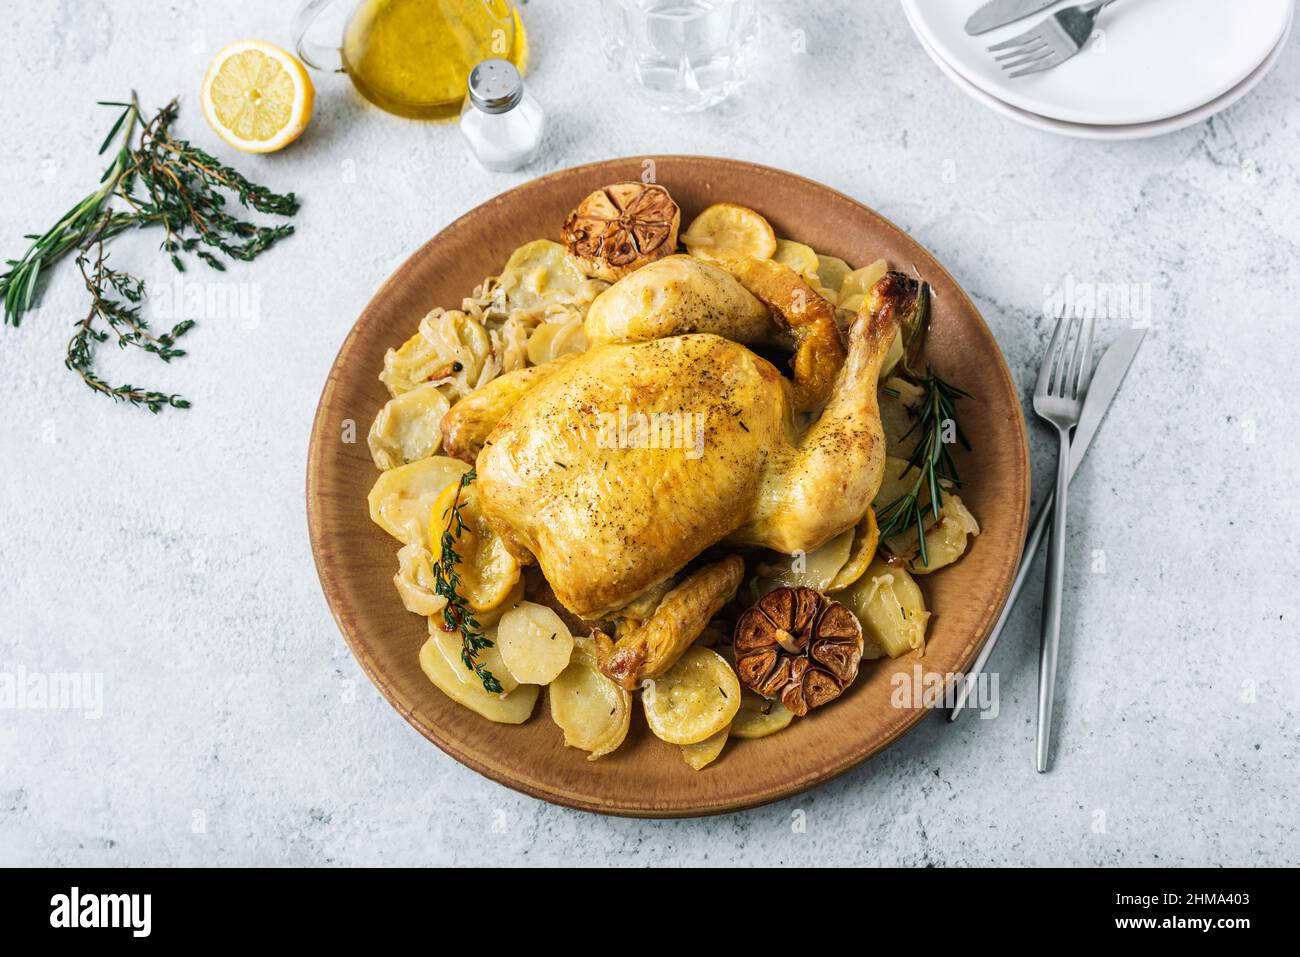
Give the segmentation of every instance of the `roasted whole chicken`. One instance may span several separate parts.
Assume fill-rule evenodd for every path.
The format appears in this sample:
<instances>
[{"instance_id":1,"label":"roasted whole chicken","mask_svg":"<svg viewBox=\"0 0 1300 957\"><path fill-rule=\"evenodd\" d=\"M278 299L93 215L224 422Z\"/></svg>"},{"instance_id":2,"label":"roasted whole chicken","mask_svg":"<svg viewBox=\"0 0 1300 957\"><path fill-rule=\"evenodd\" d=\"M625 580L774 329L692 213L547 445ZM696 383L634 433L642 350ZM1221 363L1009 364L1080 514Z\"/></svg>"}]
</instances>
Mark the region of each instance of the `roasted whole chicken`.
<instances>
[{"instance_id":1,"label":"roasted whole chicken","mask_svg":"<svg viewBox=\"0 0 1300 957\"><path fill-rule=\"evenodd\" d=\"M461 416L459 403L444 420L444 434L453 453L481 444L476 460L482 512L520 562L537 562L560 603L588 620L611 615L672 577L713 545L760 546L788 554L810 551L856 524L867 509L883 478L884 441L876 395L880 365L897 328L897 302L908 294L909 278L893 272L880 281L848 331L845 361L833 377L826 406L811 424L803 427L795 410L793 383L745 345L709 331L713 325L735 334L735 318L725 311L700 313L690 322L694 331L636 342L611 342L545 367L502 377L487 387ZM740 574L700 574L702 589L722 595L720 602L705 594L698 603L713 610L734 593ZM673 317L657 316L651 326L669 332L676 328ZM496 422L484 439L474 439L493 418ZM644 269L608 289L636 279ZM492 409L493 384L500 406Z\"/></svg>"},{"instance_id":2,"label":"roasted whole chicken","mask_svg":"<svg viewBox=\"0 0 1300 957\"><path fill-rule=\"evenodd\" d=\"M626 180L590 192L564 221L559 242L536 238L520 246L455 309L434 307L411 337L386 353L380 378L391 394L366 438L380 475L366 498L372 521L402 543L394 582L406 609L429 619L419 667L449 699L497 723L527 722L542 689L564 743L597 760L628 738L633 701L640 701L648 728L696 771L712 763L732 739L760 739L845 696L867 660L923 652L930 613L915 579L957 561L980 528L953 489L962 484L949 454L921 456L947 441L961 391L922 362L932 314L929 283L891 271L883 258L855 267L793 238L781 238L761 212L722 200L695 212L684 233L676 200L656 183Z\"/></svg>"}]
</instances>

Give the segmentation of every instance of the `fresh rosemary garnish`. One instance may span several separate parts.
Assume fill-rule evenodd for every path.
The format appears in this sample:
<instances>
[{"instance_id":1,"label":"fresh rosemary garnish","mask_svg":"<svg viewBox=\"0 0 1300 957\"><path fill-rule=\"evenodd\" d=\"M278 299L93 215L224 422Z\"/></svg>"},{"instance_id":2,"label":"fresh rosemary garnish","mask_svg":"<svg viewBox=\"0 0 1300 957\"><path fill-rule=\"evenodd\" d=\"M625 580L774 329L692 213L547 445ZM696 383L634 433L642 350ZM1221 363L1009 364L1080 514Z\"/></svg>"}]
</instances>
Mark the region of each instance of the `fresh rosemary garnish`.
<instances>
[{"instance_id":1,"label":"fresh rosemary garnish","mask_svg":"<svg viewBox=\"0 0 1300 957\"><path fill-rule=\"evenodd\" d=\"M440 556L434 567L435 593L447 599L443 612L443 630L447 632L460 632L462 639L461 659L467 669L474 671L481 681L485 691L494 694L502 694L502 685L482 663L475 660L479 651L492 647L494 643L479 630L481 626L459 592L460 577L454 568L461 558L454 550L455 542L466 527L460 508L460 495L476 478L476 470L472 468L461 477L456 495L449 510L448 523L442 534Z\"/></svg>"},{"instance_id":2,"label":"fresh rosemary garnish","mask_svg":"<svg viewBox=\"0 0 1300 957\"><path fill-rule=\"evenodd\" d=\"M925 513L929 511L935 520L939 521L944 487L960 487L962 483L948 447L954 438L969 450L970 443L957 422L954 405L957 398L970 397L968 393L942 380L931 369L915 383L925 390L917 406L908 408L915 419L903 439L918 431L920 435L903 475L915 470L917 474L910 490L883 508L877 516L881 543L892 535L914 526L918 536L918 549L921 565L928 565L925 537ZM922 504L922 495L928 491L928 506Z\"/></svg>"},{"instance_id":3,"label":"fresh rosemary garnish","mask_svg":"<svg viewBox=\"0 0 1300 957\"><path fill-rule=\"evenodd\" d=\"M26 236L32 243L20 259L7 260L8 269L0 277L3 323L17 326L31 307L39 278L68 253L77 249L81 260L91 248L129 229L160 225L165 232L161 247L177 270L186 269L181 255L191 253L217 270L226 269L221 257L249 261L294 231L290 224L260 225L233 216L226 208L229 193L245 207L268 215L293 216L300 206L293 193L280 195L254 183L170 131L179 109L175 99L142 125L139 104L133 95L130 102L100 102L121 110L99 150L103 155L117 139L120 143L96 190L84 198L42 234ZM100 316L118 333L120 346L152 343L171 358L183 353L141 334L137 340L124 339L121 330L133 324L143 333L138 311L144 284L127 274L104 268L102 250L93 269L81 269L92 296L91 314ZM174 397L126 386L110 387L92 372L90 342L104 339L88 332L83 319L65 363L102 394L144 405L156 412L165 405L182 409L189 404ZM110 315L122 321L116 326Z\"/></svg>"},{"instance_id":4,"label":"fresh rosemary garnish","mask_svg":"<svg viewBox=\"0 0 1300 957\"><path fill-rule=\"evenodd\" d=\"M170 395L129 385L111 386L99 377L93 369L93 350L95 344L107 341L112 332L120 349L133 346L155 355L165 363L187 354L174 343L193 326L192 320L184 320L162 335L153 336L140 312L144 291L144 283L130 274L110 269L102 240L91 266L88 251L78 254L77 263L92 302L86 317L77 324L76 331L68 344L65 366L79 374L92 390L157 413L164 407L189 408L190 402L178 395ZM97 328L96 320L101 320L107 328Z\"/></svg>"},{"instance_id":5,"label":"fresh rosemary garnish","mask_svg":"<svg viewBox=\"0 0 1300 957\"><path fill-rule=\"evenodd\" d=\"M925 375L917 373L917 362L929 329L931 292L928 283L921 281L917 287L915 297L900 322L905 351L900 366L902 376L924 390L919 403L906 408L914 420L902 440L919 431L919 438L902 474L917 473L910 490L885 506L876 516L882 545L892 535L914 527L918 537L918 553L922 566L929 566L925 538L925 513L930 512L936 522L940 520L944 487L960 487L962 483L948 447L955 440L969 450L971 446L956 419L955 403L958 398L970 398L968 393L944 381L928 366ZM929 505L922 504L922 498L927 492ZM897 390L885 390L896 397Z\"/></svg>"}]
</instances>

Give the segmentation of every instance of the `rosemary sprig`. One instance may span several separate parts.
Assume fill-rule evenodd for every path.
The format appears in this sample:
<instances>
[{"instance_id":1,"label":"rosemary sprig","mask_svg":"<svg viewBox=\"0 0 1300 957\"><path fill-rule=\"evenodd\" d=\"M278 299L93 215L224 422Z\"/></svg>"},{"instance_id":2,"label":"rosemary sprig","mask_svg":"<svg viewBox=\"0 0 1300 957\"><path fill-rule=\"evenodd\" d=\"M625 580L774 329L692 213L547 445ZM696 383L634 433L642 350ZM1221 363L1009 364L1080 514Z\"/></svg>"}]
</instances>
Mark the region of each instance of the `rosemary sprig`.
<instances>
[{"instance_id":1,"label":"rosemary sprig","mask_svg":"<svg viewBox=\"0 0 1300 957\"><path fill-rule=\"evenodd\" d=\"M140 114L134 101L130 104L101 102L101 104L124 107L98 151L101 156L124 127L122 144L115 154L113 162L102 174L98 188L79 202L43 234L25 236L33 241L21 259L5 261L9 268L0 278L0 294L3 298L3 319L5 324L19 325L23 315L31 306L37 282L43 271L74 248L88 244L94 237L106 238L134 225L134 214L105 210L103 205L115 193L132 162L129 146Z\"/></svg>"},{"instance_id":2,"label":"rosemary sprig","mask_svg":"<svg viewBox=\"0 0 1300 957\"><path fill-rule=\"evenodd\" d=\"M935 520L939 521L944 487L960 487L962 482L948 448L950 436L967 448L971 447L956 418L955 403L958 398L969 398L970 394L946 382L927 367L927 374L915 381L925 391L917 406L909 408L915 419L903 439L918 431L921 435L902 474L915 470L917 474L910 490L884 507L877 516L880 541L914 526L918 536L918 551L922 566L928 565L925 537L925 514L928 510ZM930 494L928 507L920 503L924 492Z\"/></svg>"},{"instance_id":3,"label":"rosemary sprig","mask_svg":"<svg viewBox=\"0 0 1300 957\"><path fill-rule=\"evenodd\" d=\"M79 322L67 348L65 367L78 373L92 390L120 401L147 408L155 414L165 407L188 408L191 404L179 395L162 393L129 385L111 386L96 374L93 363L94 347L114 335L119 348L135 347L155 355L165 363L187 354L174 345L194 324L191 320L184 320L162 335L153 335L140 312L144 294L144 283L128 273L108 268L104 244L100 240L92 266L87 251L78 254L77 263L92 302L86 317ZM99 328L96 321L101 321L106 328Z\"/></svg>"},{"instance_id":4,"label":"rosemary sprig","mask_svg":"<svg viewBox=\"0 0 1300 957\"><path fill-rule=\"evenodd\" d=\"M95 191L85 197L44 233L26 236L32 242L21 258L6 260L8 268L0 277L3 323L17 326L33 302L38 280L69 252L77 249L81 255L126 230L157 225L165 229L161 247L177 270L185 271L184 254L193 254L216 270L226 269L221 257L248 262L294 231L290 224L260 225L234 216L226 206L230 194L245 208L272 215L293 216L300 206L293 193L279 195L250 181L209 154L171 133L179 109L175 99L142 125L139 105L134 95L129 102L100 101L121 110L98 151L103 155L116 140L119 144ZM139 299L131 299L126 288L143 297L143 284L124 273L102 268L102 250L95 269L81 271L92 296L91 319L98 316L119 334L119 345L136 345L154 352L168 349L146 336L123 339L120 330L128 326L123 299L137 307L130 321L137 321ZM94 375L89 361L90 343L104 340L88 331L90 321L81 321L65 362L98 392L157 410L163 406L189 407L182 399L129 387L109 387ZM183 353L172 349L169 358Z\"/></svg>"},{"instance_id":5,"label":"rosemary sprig","mask_svg":"<svg viewBox=\"0 0 1300 957\"><path fill-rule=\"evenodd\" d=\"M459 631L462 637L461 659L467 669L474 671L481 681L486 692L500 695L503 689L499 681L482 663L475 660L479 652L495 644L479 630L481 626L459 592L460 578L455 569L461 558L454 550L455 542L466 527L460 505L460 495L476 478L476 470L472 468L461 477L455 498L450 508L447 525L442 534L440 556L434 567L435 593L447 599L443 612L443 630L449 633Z\"/></svg>"}]
</instances>

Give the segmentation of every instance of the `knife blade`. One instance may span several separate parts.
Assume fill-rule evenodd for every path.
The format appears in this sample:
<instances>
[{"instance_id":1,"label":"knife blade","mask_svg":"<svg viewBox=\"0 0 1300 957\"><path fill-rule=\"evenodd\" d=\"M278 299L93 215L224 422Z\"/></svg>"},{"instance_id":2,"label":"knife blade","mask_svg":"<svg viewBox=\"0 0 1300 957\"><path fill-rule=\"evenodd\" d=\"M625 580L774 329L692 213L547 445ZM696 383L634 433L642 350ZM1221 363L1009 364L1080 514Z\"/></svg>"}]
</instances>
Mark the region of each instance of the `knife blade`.
<instances>
[{"instance_id":1,"label":"knife blade","mask_svg":"<svg viewBox=\"0 0 1300 957\"><path fill-rule=\"evenodd\" d=\"M1133 328L1122 333L1107 350L1098 364L1085 398L1079 421L1071 441L1069 471L1072 479L1139 349L1147 331L1142 328ZM983 647L964 679L959 684L953 708L948 717L949 722L956 720L964 708L976 678L983 670L998 640L1023 585L1046 532L1054 500L1054 491L1049 491L1036 514L1008 598Z\"/></svg>"},{"instance_id":2,"label":"knife blade","mask_svg":"<svg viewBox=\"0 0 1300 957\"><path fill-rule=\"evenodd\" d=\"M974 12L965 25L966 34L973 36L979 35L1023 18L1052 6L1058 0L990 0Z\"/></svg>"}]
</instances>

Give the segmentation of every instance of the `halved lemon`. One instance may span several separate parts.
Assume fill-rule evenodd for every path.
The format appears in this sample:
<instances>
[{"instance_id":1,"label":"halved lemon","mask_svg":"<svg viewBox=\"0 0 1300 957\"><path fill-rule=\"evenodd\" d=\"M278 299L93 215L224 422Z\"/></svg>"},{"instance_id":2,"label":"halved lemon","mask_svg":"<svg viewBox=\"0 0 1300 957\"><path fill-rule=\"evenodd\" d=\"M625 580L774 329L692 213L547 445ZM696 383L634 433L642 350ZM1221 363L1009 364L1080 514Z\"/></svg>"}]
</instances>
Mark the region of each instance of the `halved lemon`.
<instances>
[{"instance_id":1,"label":"halved lemon","mask_svg":"<svg viewBox=\"0 0 1300 957\"><path fill-rule=\"evenodd\" d=\"M231 146L245 152L271 152L282 148L300 136L310 121L314 99L314 87L303 64L286 51L272 44L257 40L244 40L226 46L216 55L204 79L201 96L205 117L216 133Z\"/></svg>"}]
</instances>

